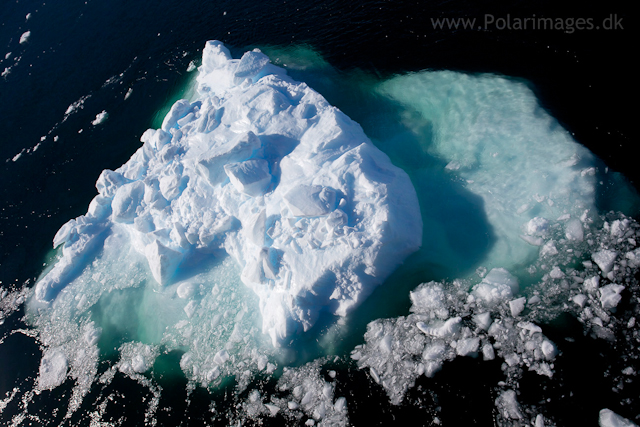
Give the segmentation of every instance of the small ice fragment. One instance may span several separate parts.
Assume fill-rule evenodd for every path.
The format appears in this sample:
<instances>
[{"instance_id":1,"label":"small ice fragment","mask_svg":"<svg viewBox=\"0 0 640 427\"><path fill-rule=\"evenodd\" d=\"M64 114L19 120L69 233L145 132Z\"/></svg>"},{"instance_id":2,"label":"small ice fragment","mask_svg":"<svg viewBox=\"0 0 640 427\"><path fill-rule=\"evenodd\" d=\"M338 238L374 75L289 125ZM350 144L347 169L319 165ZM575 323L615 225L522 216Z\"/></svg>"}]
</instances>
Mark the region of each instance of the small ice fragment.
<instances>
[{"instance_id":1,"label":"small ice fragment","mask_svg":"<svg viewBox=\"0 0 640 427\"><path fill-rule=\"evenodd\" d=\"M545 427L544 418L545 417L541 414L538 414L536 417L534 427Z\"/></svg>"},{"instance_id":2,"label":"small ice fragment","mask_svg":"<svg viewBox=\"0 0 640 427\"><path fill-rule=\"evenodd\" d=\"M92 125L96 126L106 121L108 117L108 113L104 110L103 111L97 114L95 120L92 121Z\"/></svg>"},{"instance_id":3,"label":"small ice fragment","mask_svg":"<svg viewBox=\"0 0 640 427\"><path fill-rule=\"evenodd\" d=\"M547 232L549 227L549 223L547 219L540 217L534 217L527 223L526 228L526 234L530 236L544 236Z\"/></svg>"},{"instance_id":4,"label":"small ice fragment","mask_svg":"<svg viewBox=\"0 0 640 427\"><path fill-rule=\"evenodd\" d=\"M20 38L19 43L22 44L26 43L30 39L31 33L30 31L27 31L23 33Z\"/></svg>"},{"instance_id":5,"label":"small ice fragment","mask_svg":"<svg viewBox=\"0 0 640 427\"><path fill-rule=\"evenodd\" d=\"M211 381L210 382L216 379L220 374L220 370L218 366L216 366L207 373L206 377L207 381Z\"/></svg>"},{"instance_id":6,"label":"small ice fragment","mask_svg":"<svg viewBox=\"0 0 640 427\"><path fill-rule=\"evenodd\" d=\"M372 378L373 378L376 383L380 384L380 379L376 371L372 366L370 369L370 374Z\"/></svg>"},{"instance_id":7,"label":"small ice fragment","mask_svg":"<svg viewBox=\"0 0 640 427\"><path fill-rule=\"evenodd\" d=\"M557 348L554 343L548 340L544 340L541 345L541 348L542 352L547 360L552 360L557 354Z\"/></svg>"},{"instance_id":8,"label":"small ice fragment","mask_svg":"<svg viewBox=\"0 0 640 427\"><path fill-rule=\"evenodd\" d=\"M541 246L544 244L544 240L540 237L536 237L527 235L520 235L521 238L528 243L533 246Z\"/></svg>"},{"instance_id":9,"label":"small ice fragment","mask_svg":"<svg viewBox=\"0 0 640 427\"><path fill-rule=\"evenodd\" d=\"M197 303L195 300L191 300L184 308L183 310L184 310L188 318L192 318L197 308Z\"/></svg>"},{"instance_id":10,"label":"small ice fragment","mask_svg":"<svg viewBox=\"0 0 640 427\"><path fill-rule=\"evenodd\" d=\"M459 163L455 161L450 161L445 167L446 170L450 170L452 171L459 170L461 166L460 163Z\"/></svg>"},{"instance_id":11,"label":"small ice fragment","mask_svg":"<svg viewBox=\"0 0 640 427\"><path fill-rule=\"evenodd\" d=\"M456 353L461 356L475 356L478 350L479 344L479 337L471 337L473 338L460 339L457 344L456 349Z\"/></svg>"},{"instance_id":12,"label":"small ice fragment","mask_svg":"<svg viewBox=\"0 0 640 427\"><path fill-rule=\"evenodd\" d=\"M62 350L55 348L46 351L41 360L38 379L38 388L42 390L51 390L63 383L66 378L68 364L67 359Z\"/></svg>"},{"instance_id":13,"label":"small ice fragment","mask_svg":"<svg viewBox=\"0 0 640 427\"><path fill-rule=\"evenodd\" d=\"M586 291L590 291L592 292L598 289L599 287L600 278L597 276L592 276L592 277L585 279L583 283L583 287Z\"/></svg>"},{"instance_id":14,"label":"small ice fragment","mask_svg":"<svg viewBox=\"0 0 640 427\"><path fill-rule=\"evenodd\" d=\"M187 72L191 72L195 70L197 68L194 60L192 60L189 64L187 68Z\"/></svg>"},{"instance_id":15,"label":"small ice fragment","mask_svg":"<svg viewBox=\"0 0 640 427\"><path fill-rule=\"evenodd\" d=\"M494 268L483 278L482 282L475 286L472 294L476 297L481 299L490 304L495 304L499 302L510 298L519 292L519 284L517 279L513 275L503 268Z\"/></svg>"},{"instance_id":16,"label":"small ice fragment","mask_svg":"<svg viewBox=\"0 0 640 427\"><path fill-rule=\"evenodd\" d=\"M265 406L269 411L271 415L271 416L275 416L279 411L281 409L277 406L272 404L266 403Z\"/></svg>"},{"instance_id":17,"label":"small ice fragment","mask_svg":"<svg viewBox=\"0 0 640 427\"><path fill-rule=\"evenodd\" d=\"M483 360L487 361L496 359L495 358L495 354L493 346L489 343L486 343L482 348Z\"/></svg>"},{"instance_id":18,"label":"small ice fragment","mask_svg":"<svg viewBox=\"0 0 640 427\"><path fill-rule=\"evenodd\" d=\"M484 330L488 330L492 322L491 316L489 312L483 312L485 313L480 313L473 316L473 320L479 328L483 329Z\"/></svg>"},{"instance_id":19,"label":"small ice fragment","mask_svg":"<svg viewBox=\"0 0 640 427\"><path fill-rule=\"evenodd\" d=\"M422 313L430 313L442 319L446 319L449 314L446 304L446 299L442 284L435 282L429 282L429 283L421 285L414 291L410 292L410 298L412 302L412 311Z\"/></svg>"},{"instance_id":20,"label":"small ice fragment","mask_svg":"<svg viewBox=\"0 0 640 427\"><path fill-rule=\"evenodd\" d=\"M616 307L621 300L621 296L620 294L625 288L625 286L616 284L609 284L600 288L600 299L602 308L607 309L611 309Z\"/></svg>"},{"instance_id":21,"label":"small ice fragment","mask_svg":"<svg viewBox=\"0 0 640 427\"><path fill-rule=\"evenodd\" d=\"M584 307L586 304L587 298L585 295L581 294L576 294L571 300L581 308L585 308Z\"/></svg>"},{"instance_id":22,"label":"small ice fragment","mask_svg":"<svg viewBox=\"0 0 640 427\"><path fill-rule=\"evenodd\" d=\"M517 317L524 309L526 300L525 296L520 298L516 299L509 302L509 305L511 313L513 317Z\"/></svg>"},{"instance_id":23,"label":"small ice fragment","mask_svg":"<svg viewBox=\"0 0 640 427\"><path fill-rule=\"evenodd\" d=\"M551 240L546 243L542 247L540 251L540 256L554 256L558 254L558 252L557 248L556 248L553 240Z\"/></svg>"},{"instance_id":24,"label":"small ice fragment","mask_svg":"<svg viewBox=\"0 0 640 427\"><path fill-rule=\"evenodd\" d=\"M523 414L520 410L520 406L517 400L516 394L514 390L506 390L500 394L495 403L498 408L502 414L505 418L514 420L523 418Z\"/></svg>"},{"instance_id":25,"label":"small ice fragment","mask_svg":"<svg viewBox=\"0 0 640 427\"><path fill-rule=\"evenodd\" d=\"M617 414L611 410L605 408L600 411L599 416L599 423L600 427L637 427L637 425L631 421Z\"/></svg>"},{"instance_id":26,"label":"small ice fragment","mask_svg":"<svg viewBox=\"0 0 640 427\"><path fill-rule=\"evenodd\" d=\"M582 223L579 219L575 218L568 221L565 228L565 235L568 240L579 242L583 241L584 237L584 232Z\"/></svg>"},{"instance_id":27,"label":"small ice fragment","mask_svg":"<svg viewBox=\"0 0 640 427\"><path fill-rule=\"evenodd\" d=\"M194 294L196 289L196 285L194 283L188 282L184 282L179 285L176 291L177 294L179 298L186 299L191 298Z\"/></svg>"},{"instance_id":28,"label":"small ice fragment","mask_svg":"<svg viewBox=\"0 0 640 427\"><path fill-rule=\"evenodd\" d=\"M223 364L230 358L229 353L225 350L220 350L215 354L214 358L214 362L219 365Z\"/></svg>"},{"instance_id":29,"label":"small ice fragment","mask_svg":"<svg viewBox=\"0 0 640 427\"><path fill-rule=\"evenodd\" d=\"M549 272L549 276L553 279L560 279L566 276L558 266L556 266Z\"/></svg>"},{"instance_id":30,"label":"small ice fragment","mask_svg":"<svg viewBox=\"0 0 640 427\"><path fill-rule=\"evenodd\" d=\"M422 332L429 336L437 337L439 338L450 337L456 334L460 330L462 318L460 317L456 317L449 319L443 323L437 323L434 325L427 325L422 322L417 322L416 325Z\"/></svg>"},{"instance_id":31,"label":"small ice fragment","mask_svg":"<svg viewBox=\"0 0 640 427\"><path fill-rule=\"evenodd\" d=\"M608 274L612 270L614 262L617 257L617 252L610 250L605 249L592 254L592 258L594 262L598 265L604 274Z\"/></svg>"},{"instance_id":32,"label":"small ice fragment","mask_svg":"<svg viewBox=\"0 0 640 427\"><path fill-rule=\"evenodd\" d=\"M346 410L347 402L345 397L340 397L335 401L334 406L335 411L340 412Z\"/></svg>"}]
</instances>

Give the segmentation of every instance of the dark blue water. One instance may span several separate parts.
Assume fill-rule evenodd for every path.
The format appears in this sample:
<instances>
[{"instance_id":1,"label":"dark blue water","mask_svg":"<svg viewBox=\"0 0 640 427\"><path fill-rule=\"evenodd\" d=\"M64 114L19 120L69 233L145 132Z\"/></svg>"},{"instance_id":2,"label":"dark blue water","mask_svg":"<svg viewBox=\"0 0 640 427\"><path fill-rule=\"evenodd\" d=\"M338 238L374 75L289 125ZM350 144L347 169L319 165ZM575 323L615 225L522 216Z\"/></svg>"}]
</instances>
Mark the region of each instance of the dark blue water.
<instances>
[{"instance_id":1,"label":"dark blue water","mask_svg":"<svg viewBox=\"0 0 640 427\"><path fill-rule=\"evenodd\" d=\"M634 154L637 132L634 119L635 78L631 61L635 54L636 23L624 2L584 3L469 1L396 1L312 2L172 1L141 2L88 0L59 2L3 1L0 7L0 71L8 69L0 81L0 286L15 290L36 280L49 253L54 234L64 222L84 213L95 192L94 182L103 169L116 169L140 146L139 137L189 82L188 63L199 58L205 40L220 39L237 54L253 46L310 46L342 74L359 68L381 79L395 74L428 69L450 69L474 73L489 72L527 79L542 104L579 141L635 183L640 178ZM446 425L492 425L495 417L491 388L501 373L499 366L466 360L454 362L455 367L432 380L421 379L401 407L390 407L382 390L369 385L369 377L352 366L338 365L338 381L348 399L352 425L431 425L434 413ZM592 394L579 392L585 389L602 392L612 408L620 401L633 395L633 388L626 388L623 396L614 395L601 374L614 354L609 347L598 348L576 364L582 349L599 345L587 338L567 344L563 351L577 355L559 367L558 380L542 389L536 379L523 379L524 398L534 402L551 397L565 402L549 409L559 425L569 425L569 416L585 418L575 425L592 425L601 406ZM226 425L233 388L209 392L197 388L189 397L176 359L169 353L152 374L164 390L157 415L159 425ZM93 402L114 391L121 398L104 416L116 425L143 425L145 389L123 378L116 378L106 390L95 389L72 419L62 419L70 394L69 384L35 398L28 413L38 416L18 425L89 425ZM0 328L0 400L14 388L31 389L41 353L33 340L11 330L23 327L18 310ZM488 13L496 17L590 18L598 23L614 16L621 25L617 29L576 31L497 29L435 29L432 18L473 18L482 23ZM3 424L22 411L16 398L0 414ZM109 111L109 121L94 127L90 123L101 110ZM339 93L325 93L329 101L341 108ZM81 108L66 116L67 107L84 98ZM634 417L639 409L626 407L619 412ZM213 400L221 410L214 416L207 409ZM260 387L269 391L275 385L267 378ZM26 43L18 43L25 30L32 34ZM272 425L282 425L283 417L265 420ZM597 366L585 374L579 366ZM346 111L357 121L358 111ZM318 89L330 87L317 80Z\"/></svg>"}]
</instances>

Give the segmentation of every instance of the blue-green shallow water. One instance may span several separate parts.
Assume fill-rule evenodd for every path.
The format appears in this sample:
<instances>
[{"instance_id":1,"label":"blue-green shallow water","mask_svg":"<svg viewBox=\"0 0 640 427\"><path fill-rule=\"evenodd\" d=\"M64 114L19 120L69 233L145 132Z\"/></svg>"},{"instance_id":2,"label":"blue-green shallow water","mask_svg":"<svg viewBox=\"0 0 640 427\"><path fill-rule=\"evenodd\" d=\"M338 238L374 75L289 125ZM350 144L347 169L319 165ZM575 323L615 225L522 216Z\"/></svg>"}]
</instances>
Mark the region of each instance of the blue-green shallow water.
<instances>
[{"instance_id":1,"label":"blue-green shallow water","mask_svg":"<svg viewBox=\"0 0 640 427\"><path fill-rule=\"evenodd\" d=\"M351 2L347 7L331 1L318 6L300 2L257 3L229 2L66 2L62 5L22 1L3 4L0 13L0 59L12 53L0 66L11 70L0 82L0 155L6 162L1 170L0 279L5 288L19 287L39 276L56 230L69 219L84 213L95 192L94 181L104 168L116 169L138 148L140 135L188 83L187 64L198 57L205 40L216 38L228 44L237 55L248 47L289 46L307 43L332 66L312 72L290 70L292 76L305 80L366 129L374 140L384 141L384 130L376 129L371 94L344 91L351 78L374 83L395 73L428 69L450 69L474 72L493 72L527 79L544 106L576 137L611 166L633 180L637 178L632 149L636 134L626 102L630 96L633 23L623 6L609 3L598 6L562 7L545 2L532 6L514 2L447 2L433 3L397 2ZM352 425L430 425L432 417L416 422L420 415L437 413L445 425L492 424L494 412L491 388L502 373L497 365L458 359L432 380L422 378L401 407L389 406L383 391L353 366L337 365L339 383L348 399ZM563 417L585 415L580 425L590 425L603 404L586 390L595 390L614 407L621 398L601 376L614 352L590 339L580 339L580 328L565 333L579 338L559 346L566 356L552 385L540 391L539 377L524 379L522 388L531 402L573 394L563 406L551 408L561 426ZM179 355L168 354L157 361L152 374L164 388L157 417L159 425L226 425L225 405L233 404L233 385L211 394L197 388L186 403L185 381L180 374ZM624 30L566 34L555 31L467 31L433 30L429 18L440 16L468 16L482 18L485 13L560 17L587 16L601 19L615 13L624 20ZM107 412L115 421L125 416L124 425L142 425L147 391L128 379L118 378L104 390L94 388L72 420L63 421L72 382L36 397L29 410L53 425L89 425L87 414L95 403L114 391L118 400ZM23 326L17 312L2 325L0 399L14 388L31 389L41 356L32 339L9 332ZM436 265L427 277L420 271L405 269L389 280L403 284L403 289L382 290L360 309L360 331L372 318L402 315L409 305L408 291L427 278L450 277L453 272L439 272ZM461 260L456 273L473 271L482 256L482 244L491 245L491 235L479 231L478 241ZM425 157L397 151L393 161L408 170L422 163ZM13 399L0 415L6 423L19 411L20 399ZM82 108L64 120L66 107L89 95ZM110 113L105 125L93 127L90 123L103 108ZM473 198L466 196L471 216L479 215ZM30 29L30 41L19 45L20 34ZM218 416L208 412L210 401L217 402ZM376 301L388 299L390 293L395 302L384 307ZM385 105L379 114L394 114L393 108ZM37 145L43 135L47 137L35 152L25 152ZM625 388L625 396L638 396L631 387ZM40 421L25 419L22 425L39 425ZM123 99L128 88L134 89L128 101ZM439 185L430 190L452 193ZM265 421L279 426L281 417ZM591 367L585 376L580 364ZM264 390L274 386L266 379ZM482 225L481 215L473 220ZM11 160L25 150L16 162Z\"/></svg>"}]
</instances>

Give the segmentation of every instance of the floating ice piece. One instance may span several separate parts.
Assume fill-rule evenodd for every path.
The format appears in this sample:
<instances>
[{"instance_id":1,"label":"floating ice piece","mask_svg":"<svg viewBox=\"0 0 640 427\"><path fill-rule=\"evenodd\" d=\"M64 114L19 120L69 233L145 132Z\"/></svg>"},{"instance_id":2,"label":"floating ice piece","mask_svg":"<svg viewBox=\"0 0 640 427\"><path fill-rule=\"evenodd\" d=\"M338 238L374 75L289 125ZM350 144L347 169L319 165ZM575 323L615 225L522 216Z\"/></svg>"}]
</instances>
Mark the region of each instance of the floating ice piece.
<instances>
[{"instance_id":1,"label":"floating ice piece","mask_svg":"<svg viewBox=\"0 0 640 427\"><path fill-rule=\"evenodd\" d=\"M97 114L95 119L92 121L92 125L96 126L104 122L108 119L108 114L104 109L103 111Z\"/></svg>"},{"instance_id":2,"label":"floating ice piece","mask_svg":"<svg viewBox=\"0 0 640 427\"><path fill-rule=\"evenodd\" d=\"M558 266L555 266L549 273L549 277L550 277L553 279L560 279L566 276Z\"/></svg>"},{"instance_id":3,"label":"floating ice piece","mask_svg":"<svg viewBox=\"0 0 640 427\"><path fill-rule=\"evenodd\" d=\"M427 335L430 336L440 338L451 337L455 335L459 331L461 326L460 324L462 320L461 317L456 317L449 319L445 322L441 322L431 325L427 325L423 322L417 322L416 324L417 328Z\"/></svg>"},{"instance_id":4,"label":"floating ice piece","mask_svg":"<svg viewBox=\"0 0 640 427\"><path fill-rule=\"evenodd\" d=\"M473 320L479 328L480 328L484 330L488 330L492 322L491 315L489 312L483 312L485 313L480 313L473 316Z\"/></svg>"},{"instance_id":5,"label":"floating ice piece","mask_svg":"<svg viewBox=\"0 0 640 427\"><path fill-rule=\"evenodd\" d=\"M616 251L608 250L602 250L592 254L592 258L594 262L598 265L604 274L609 273L612 269L615 261L618 255Z\"/></svg>"},{"instance_id":6,"label":"floating ice piece","mask_svg":"<svg viewBox=\"0 0 640 427\"><path fill-rule=\"evenodd\" d=\"M46 351L41 360L37 385L40 390L50 390L62 384L66 378L68 363L67 358L62 350L58 348L53 348Z\"/></svg>"},{"instance_id":7,"label":"floating ice piece","mask_svg":"<svg viewBox=\"0 0 640 427\"><path fill-rule=\"evenodd\" d=\"M478 337L467 338L458 340L456 346L456 353L461 356L476 356L479 347L480 341Z\"/></svg>"},{"instance_id":8,"label":"floating ice piece","mask_svg":"<svg viewBox=\"0 0 640 427\"><path fill-rule=\"evenodd\" d=\"M637 427L637 425L631 421L617 414L611 410L605 408L600 411L599 416L599 427Z\"/></svg>"},{"instance_id":9,"label":"floating ice piece","mask_svg":"<svg viewBox=\"0 0 640 427\"><path fill-rule=\"evenodd\" d=\"M31 32L29 31L25 31L21 36L19 42L21 44L27 43L30 38L31 34Z\"/></svg>"},{"instance_id":10,"label":"floating ice piece","mask_svg":"<svg viewBox=\"0 0 640 427\"><path fill-rule=\"evenodd\" d=\"M390 160L369 141L360 127L309 87L289 78L284 70L269 63L269 59L259 51L247 52L240 60L232 59L228 49L215 40L206 44L197 80L198 100L177 100L164 119L160 130L147 130L141 137L143 145L119 170L102 172L96 184L99 194L90 205L89 212L64 226L55 237L55 245L63 244L63 258L36 286L36 299L49 304L90 259L90 248L100 249L101 239L117 231L130 240L133 247L147 259L151 275L160 286L167 286L193 256L207 256L219 249L225 250L242 268L241 280L259 296L264 331L276 346L289 341L293 334L311 329L322 310L342 317L363 301L406 257L421 246L422 222L416 193L406 173L391 164ZM194 316L195 304L185 311Z\"/></svg>"},{"instance_id":11,"label":"floating ice piece","mask_svg":"<svg viewBox=\"0 0 640 427\"><path fill-rule=\"evenodd\" d=\"M507 419L519 420L523 418L523 415L521 411L520 406L517 400L517 396L514 390L506 390L500 394L495 403L498 408L503 416Z\"/></svg>"},{"instance_id":12,"label":"floating ice piece","mask_svg":"<svg viewBox=\"0 0 640 427\"><path fill-rule=\"evenodd\" d=\"M522 297L516 299L509 302L510 311L512 316L515 317L519 316L520 314L524 309L526 301L526 297Z\"/></svg>"},{"instance_id":13,"label":"floating ice piece","mask_svg":"<svg viewBox=\"0 0 640 427\"><path fill-rule=\"evenodd\" d=\"M601 304L604 309L612 309L616 307L622 298L620 294L625 288L625 286L616 284L610 284L600 288L600 298Z\"/></svg>"},{"instance_id":14,"label":"floating ice piece","mask_svg":"<svg viewBox=\"0 0 640 427\"><path fill-rule=\"evenodd\" d=\"M554 343L548 340L544 340L541 346L541 350L547 360L553 360L557 355L557 348Z\"/></svg>"},{"instance_id":15,"label":"floating ice piece","mask_svg":"<svg viewBox=\"0 0 640 427\"><path fill-rule=\"evenodd\" d=\"M124 343L120 348L120 360L117 365L116 365L119 371L127 375L140 374L150 370L156 358L160 353L158 347L137 342Z\"/></svg>"},{"instance_id":16,"label":"floating ice piece","mask_svg":"<svg viewBox=\"0 0 640 427\"><path fill-rule=\"evenodd\" d=\"M534 217L527 223L526 228L526 233L531 236L543 236L547 233L549 226L549 222L547 219L540 217Z\"/></svg>"},{"instance_id":17,"label":"floating ice piece","mask_svg":"<svg viewBox=\"0 0 640 427\"><path fill-rule=\"evenodd\" d=\"M495 304L501 301L507 300L519 292L519 284L517 278L511 274L504 268L494 268L487 274L479 284L475 286L472 294L478 298L491 305Z\"/></svg>"},{"instance_id":18,"label":"floating ice piece","mask_svg":"<svg viewBox=\"0 0 640 427\"><path fill-rule=\"evenodd\" d=\"M579 219L573 218L568 221L565 227L565 235L567 239L579 242L583 241L584 237L584 231L582 223Z\"/></svg>"},{"instance_id":19,"label":"floating ice piece","mask_svg":"<svg viewBox=\"0 0 640 427\"><path fill-rule=\"evenodd\" d=\"M447 308L444 291L441 283L435 282L429 282L429 283L421 285L409 294L412 304L412 311L422 313L428 313L435 317L442 319L447 319L449 311Z\"/></svg>"}]
</instances>

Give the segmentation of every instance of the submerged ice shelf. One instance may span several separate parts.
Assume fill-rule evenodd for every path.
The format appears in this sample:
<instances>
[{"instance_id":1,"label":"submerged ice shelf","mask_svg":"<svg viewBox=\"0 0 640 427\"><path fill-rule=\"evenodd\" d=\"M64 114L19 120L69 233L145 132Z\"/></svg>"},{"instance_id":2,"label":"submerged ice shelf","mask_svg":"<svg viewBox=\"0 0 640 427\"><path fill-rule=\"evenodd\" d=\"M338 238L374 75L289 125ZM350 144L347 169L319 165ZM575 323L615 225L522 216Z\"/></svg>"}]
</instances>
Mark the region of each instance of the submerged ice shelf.
<instances>
[{"instance_id":1,"label":"submerged ice shelf","mask_svg":"<svg viewBox=\"0 0 640 427\"><path fill-rule=\"evenodd\" d=\"M96 184L99 193L90 204L87 214L66 223L54 237L54 246L62 245L62 258L36 286L37 301L50 304L82 270L111 235L121 233L147 259L150 273L160 287L171 284L177 272L201 255L219 256L226 251L242 267L241 280L259 297L263 332L270 336L274 346L286 342L296 333L310 329L322 311L343 316L363 301L406 257L421 246L422 225L417 197L410 178L369 141L360 127L305 84L291 80L283 69L271 65L267 56L256 50L246 53L237 61L219 41L206 44L197 80L198 100L191 102L182 99L174 104L159 130L149 129L141 138L144 144L125 165L114 171L104 170Z\"/></svg>"}]
</instances>

